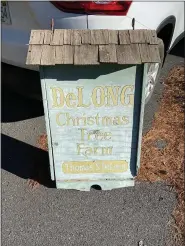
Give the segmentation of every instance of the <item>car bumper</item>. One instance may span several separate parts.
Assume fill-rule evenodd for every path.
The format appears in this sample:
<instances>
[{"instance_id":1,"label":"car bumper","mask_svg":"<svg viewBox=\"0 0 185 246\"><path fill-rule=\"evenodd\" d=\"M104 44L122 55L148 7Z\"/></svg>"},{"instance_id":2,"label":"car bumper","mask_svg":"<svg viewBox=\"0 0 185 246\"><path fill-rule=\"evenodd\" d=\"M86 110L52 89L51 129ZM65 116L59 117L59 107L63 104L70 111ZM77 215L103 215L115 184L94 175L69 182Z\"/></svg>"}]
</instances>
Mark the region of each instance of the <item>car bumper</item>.
<instances>
[{"instance_id":1,"label":"car bumper","mask_svg":"<svg viewBox=\"0 0 185 246\"><path fill-rule=\"evenodd\" d=\"M34 67L29 66L31 67L26 66L26 58L28 47L29 38L29 34L30 33L21 31L15 30L17 31L11 30L3 30L2 28L2 62L15 66L28 68L34 70L38 70L38 68L33 66Z\"/></svg>"}]
</instances>

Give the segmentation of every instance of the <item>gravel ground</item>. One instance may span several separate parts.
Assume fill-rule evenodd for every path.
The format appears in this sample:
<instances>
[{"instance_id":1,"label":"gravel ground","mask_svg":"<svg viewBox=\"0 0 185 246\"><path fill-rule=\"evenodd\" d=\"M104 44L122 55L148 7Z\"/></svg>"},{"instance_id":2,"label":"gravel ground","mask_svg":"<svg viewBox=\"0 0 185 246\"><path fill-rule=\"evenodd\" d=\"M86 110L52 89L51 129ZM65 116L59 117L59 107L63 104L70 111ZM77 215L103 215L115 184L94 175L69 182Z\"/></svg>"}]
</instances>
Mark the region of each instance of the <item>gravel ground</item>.
<instances>
[{"instance_id":1,"label":"gravel ground","mask_svg":"<svg viewBox=\"0 0 185 246\"><path fill-rule=\"evenodd\" d=\"M54 188L54 184L50 181L48 169L48 153L37 148L37 140L39 135L45 132L42 104L36 101L22 97L11 91L6 87L3 87L2 110L2 220L2 244L6 246L39 246L43 245L82 246L137 246L141 240L147 246L164 246L169 234L168 223L171 218L171 214L176 203L176 195L165 184L159 183L153 184L141 183L137 183L135 187L120 189L109 191L101 191L93 190L90 192L82 192L70 190L58 190ZM157 109L162 89L162 84L158 83L152 98L152 104L146 106L145 115L145 133L151 127L151 114ZM40 188L34 191L30 190L26 183L28 178L32 177L35 167L40 168L43 172L45 177ZM170 68L175 64L184 62L183 58L172 55L168 55L162 74L165 77Z\"/></svg>"}]
</instances>

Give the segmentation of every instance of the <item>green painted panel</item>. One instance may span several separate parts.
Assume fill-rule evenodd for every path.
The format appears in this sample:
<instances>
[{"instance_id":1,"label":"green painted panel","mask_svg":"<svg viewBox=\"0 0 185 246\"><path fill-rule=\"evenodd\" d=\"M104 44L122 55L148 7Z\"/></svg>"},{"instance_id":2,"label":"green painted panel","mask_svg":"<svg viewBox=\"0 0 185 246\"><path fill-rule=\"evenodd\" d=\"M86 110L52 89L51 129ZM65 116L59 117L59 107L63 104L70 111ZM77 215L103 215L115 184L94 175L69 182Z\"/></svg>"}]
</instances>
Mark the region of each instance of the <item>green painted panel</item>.
<instances>
[{"instance_id":1,"label":"green painted panel","mask_svg":"<svg viewBox=\"0 0 185 246\"><path fill-rule=\"evenodd\" d=\"M125 66L109 64L110 65L90 66L81 66L61 65L50 67L42 67L41 78L46 123L49 140L50 170L52 178L56 180L57 188L87 190L93 185L99 185L104 189L110 189L134 185L134 178L137 173L137 166L139 162L136 157L140 152L142 122L144 106L143 65L137 66Z\"/></svg>"}]
</instances>

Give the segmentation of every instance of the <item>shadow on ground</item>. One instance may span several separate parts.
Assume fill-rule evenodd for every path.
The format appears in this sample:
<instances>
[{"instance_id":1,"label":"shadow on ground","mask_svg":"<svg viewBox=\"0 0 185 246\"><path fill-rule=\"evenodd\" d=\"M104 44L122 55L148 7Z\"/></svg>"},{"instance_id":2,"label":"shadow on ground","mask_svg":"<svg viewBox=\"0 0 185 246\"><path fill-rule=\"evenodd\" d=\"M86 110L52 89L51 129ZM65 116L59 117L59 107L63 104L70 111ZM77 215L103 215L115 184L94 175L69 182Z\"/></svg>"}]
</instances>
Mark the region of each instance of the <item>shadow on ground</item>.
<instances>
[{"instance_id":1,"label":"shadow on ground","mask_svg":"<svg viewBox=\"0 0 185 246\"><path fill-rule=\"evenodd\" d=\"M29 119L44 115L43 106L42 101L37 100L25 97L15 92L7 86L3 84L2 89L2 105L1 120L3 123L8 122L12 122L19 121L27 119Z\"/></svg>"},{"instance_id":2,"label":"shadow on ground","mask_svg":"<svg viewBox=\"0 0 185 246\"><path fill-rule=\"evenodd\" d=\"M2 147L2 154L1 158L2 162L2 169L3 169L13 174L25 179L32 179L49 188L51 188L55 187L55 183L51 181L49 167L49 163L48 152L46 152L42 150L10 137L3 134L1 135Z\"/></svg>"},{"instance_id":3,"label":"shadow on ground","mask_svg":"<svg viewBox=\"0 0 185 246\"><path fill-rule=\"evenodd\" d=\"M41 99L41 89L39 72L22 68L3 63L1 65L1 70L2 76L1 81L2 85L5 85L12 89L19 94L21 94L29 98L30 97L36 99Z\"/></svg>"}]
</instances>

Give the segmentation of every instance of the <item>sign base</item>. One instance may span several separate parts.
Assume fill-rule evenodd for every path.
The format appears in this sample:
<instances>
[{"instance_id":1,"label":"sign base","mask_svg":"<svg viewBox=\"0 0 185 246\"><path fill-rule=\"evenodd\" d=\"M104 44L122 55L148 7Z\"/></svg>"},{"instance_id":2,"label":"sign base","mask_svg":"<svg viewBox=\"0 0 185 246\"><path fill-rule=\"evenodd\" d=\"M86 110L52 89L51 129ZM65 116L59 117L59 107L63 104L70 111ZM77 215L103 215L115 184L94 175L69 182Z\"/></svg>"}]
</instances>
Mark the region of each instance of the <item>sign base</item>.
<instances>
[{"instance_id":1,"label":"sign base","mask_svg":"<svg viewBox=\"0 0 185 246\"><path fill-rule=\"evenodd\" d=\"M135 185L135 180L131 179L127 179L129 180L122 180L118 181L112 180L106 180L98 181L100 180L94 181L79 181L81 180L74 181L72 182L71 180L67 181L60 181L62 182L57 181L56 183L56 187L59 189L73 189L81 191L90 191L92 187L98 190L110 190L118 188L129 187L131 187Z\"/></svg>"}]
</instances>

